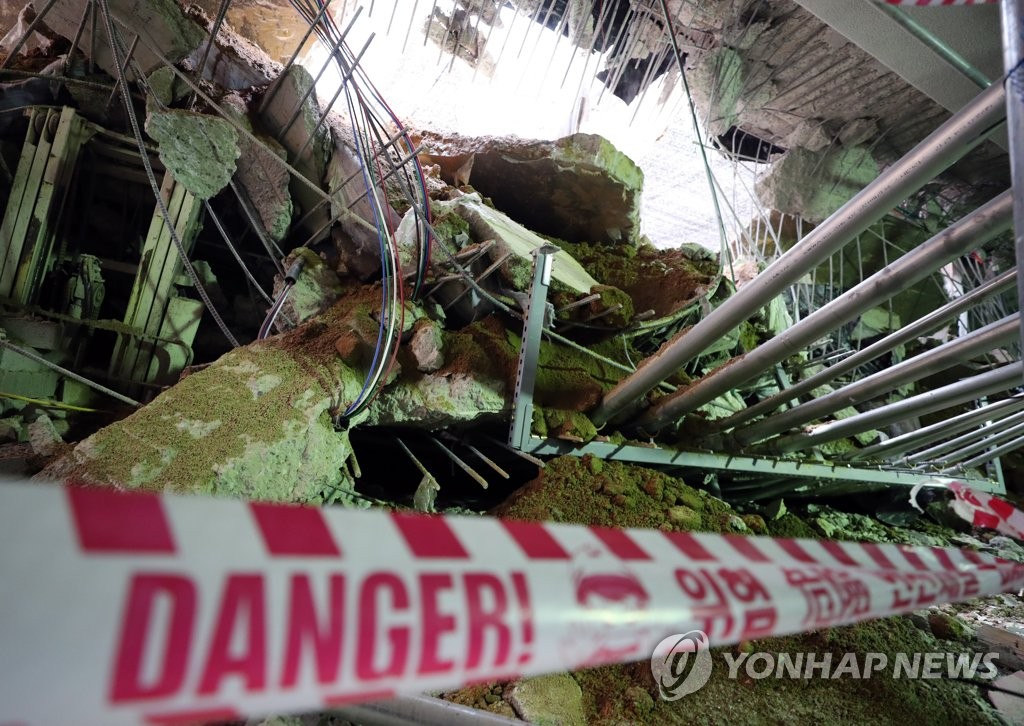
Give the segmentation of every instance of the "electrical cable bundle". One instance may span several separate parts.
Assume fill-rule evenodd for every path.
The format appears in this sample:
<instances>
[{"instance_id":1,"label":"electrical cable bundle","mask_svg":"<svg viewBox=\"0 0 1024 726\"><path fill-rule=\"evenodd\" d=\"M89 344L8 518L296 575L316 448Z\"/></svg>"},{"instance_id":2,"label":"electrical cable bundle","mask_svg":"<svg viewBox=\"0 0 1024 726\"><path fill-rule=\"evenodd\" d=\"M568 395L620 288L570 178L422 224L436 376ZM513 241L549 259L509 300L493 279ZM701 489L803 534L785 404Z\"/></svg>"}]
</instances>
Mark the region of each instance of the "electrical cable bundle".
<instances>
[{"instance_id":1,"label":"electrical cable bundle","mask_svg":"<svg viewBox=\"0 0 1024 726\"><path fill-rule=\"evenodd\" d=\"M335 49L332 57L339 69L357 154L366 188L366 199L372 211L379 242L382 271L382 290L378 337L372 361L361 391L339 418L345 422L365 409L382 388L395 362L404 321L405 292L397 242L394 234L398 221L388 201L386 183L392 179L410 203L415 215L418 262L412 293L413 298L418 297L430 263L430 231L429 200L415 148L405 128L359 65L359 58L352 53L327 8L323 0L291 0L291 4L313 28L326 47Z\"/></svg>"}]
</instances>

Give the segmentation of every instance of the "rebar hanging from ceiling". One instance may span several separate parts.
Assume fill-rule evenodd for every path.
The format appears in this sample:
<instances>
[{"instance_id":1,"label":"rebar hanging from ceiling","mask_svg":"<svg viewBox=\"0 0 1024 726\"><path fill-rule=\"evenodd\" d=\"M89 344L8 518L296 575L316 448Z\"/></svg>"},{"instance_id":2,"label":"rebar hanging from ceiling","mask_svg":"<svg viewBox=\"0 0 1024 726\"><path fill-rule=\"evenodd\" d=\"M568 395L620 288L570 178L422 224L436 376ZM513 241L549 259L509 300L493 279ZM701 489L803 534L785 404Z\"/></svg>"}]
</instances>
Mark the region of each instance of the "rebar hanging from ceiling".
<instances>
[{"instance_id":1,"label":"rebar hanging from ceiling","mask_svg":"<svg viewBox=\"0 0 1024 726\"><path fill-rule=\"evenodd\" d=\"M324 45L331 50L331 58L339 70L355 147L378 239L382 267L381 284L381 307L378 334L372 361L361 390L341 415L342 419L352 418L365 409L382 388L395 362L405 315L405 294L397 240L394 234L399 222L387 199L386 183L392 178L407 198L416 217L418 264L412 291L413 298L418 296L430 262L429 200L414 146L406 130L359 64L360 57L351 52L327 5L320 0L291 0L291 4L309 24Z\"/></svg>"}]
</instances>

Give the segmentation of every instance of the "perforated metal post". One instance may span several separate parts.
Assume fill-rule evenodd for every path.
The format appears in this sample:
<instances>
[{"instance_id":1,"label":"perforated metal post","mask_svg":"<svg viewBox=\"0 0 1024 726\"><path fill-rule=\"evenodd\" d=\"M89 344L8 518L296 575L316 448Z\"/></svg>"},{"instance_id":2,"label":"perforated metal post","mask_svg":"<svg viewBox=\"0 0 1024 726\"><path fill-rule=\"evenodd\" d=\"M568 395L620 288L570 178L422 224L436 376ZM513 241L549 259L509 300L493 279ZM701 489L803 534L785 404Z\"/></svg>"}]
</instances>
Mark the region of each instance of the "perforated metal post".
<instances>
[{"instance_id":1,"label":"perforated metal post","mask_svg":"<svg viewBox=\"0 0 1024 726\"><path fill-rule=\"evenodd\" d=\"M533 396L542 335L546 313L547 293L551 278L554 256L558 248L551 245L544 245L534 251L534 262L533 275L521 342L509 442L516 449L524 449L531 435L533 407Z\"/></svg>"}]
</instances>

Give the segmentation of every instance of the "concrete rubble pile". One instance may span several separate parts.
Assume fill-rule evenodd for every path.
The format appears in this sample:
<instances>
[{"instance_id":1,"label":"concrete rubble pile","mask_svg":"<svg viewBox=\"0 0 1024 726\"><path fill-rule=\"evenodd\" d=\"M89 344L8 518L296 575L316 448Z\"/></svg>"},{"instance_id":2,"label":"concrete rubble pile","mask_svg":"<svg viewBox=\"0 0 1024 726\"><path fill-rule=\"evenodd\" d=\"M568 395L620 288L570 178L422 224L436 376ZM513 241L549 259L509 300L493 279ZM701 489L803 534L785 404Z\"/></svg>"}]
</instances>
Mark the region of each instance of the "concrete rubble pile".
<instances>
[{"instance_id":1,"label":"concrete rubble pile","mask_svg":"<svg viewBox=\"0 0 1024 726\"><path fill-rule=\"evenodd\" d=\"M922 515L893 524L828 507L789 510L781 499L755 506L716 498L714 474L669 475L649 468L572 455L539 462L504 445L520 379L519 356L536 252L553 243L557 248L536 375L532 434L563 443L624 442L636 432L599 431L588 417L603 395L642 361L729 296L734 288L716 256L696 247L658 251L640 234L641 170L603 138L582 133L554 141L463 137L420 130L415 135L431 203L434 254L422 297L401 302L401 347L373 403L353 418L344 414L377 361L382 314L381 253L347 118L332 115L322 124L311 74L297 64L286 70L225 23L210 43L211 17L168 0L107 0L115 21L147 24L159 45L139 41L126 76L147 147L142 157L115 85L119 70L102 30L81 22L86 2L59 0L38 26L39 38L10 64L19 78L2 78L0 101L16 97L26 112L0 116L4 216L0 252L0 408L0 463L5 471L88 484L290 502L501 515L506 517L694 531L975 546L1024 562L1021 546ZM949 721L993 715L970 684L886 683L880 699L864 697L860 682L741 684L717 677L682 708L661 700L645 664L468 687L445 698L534 723L684 722L684 715L724 721L757 713L788 713L801 722L900 717ZM757 650L926 650L975 648L973 631L948 610L760 643ZM678 386L755 347L792 322L784 307L774 305L744 324L666 382ZM405 273L417 267L416 212L396 194L386 208ZM744 399L733 393L706 406L665 444L686 444L687 427L743 409ZM759 381L760 396L780 390L777 379ZM217 309L235 344L218 330L210 309ZM159 187L164 211L154 206L151 182ZM118 399L87 384L98 381Z\"/></svg>"}]
</instances>

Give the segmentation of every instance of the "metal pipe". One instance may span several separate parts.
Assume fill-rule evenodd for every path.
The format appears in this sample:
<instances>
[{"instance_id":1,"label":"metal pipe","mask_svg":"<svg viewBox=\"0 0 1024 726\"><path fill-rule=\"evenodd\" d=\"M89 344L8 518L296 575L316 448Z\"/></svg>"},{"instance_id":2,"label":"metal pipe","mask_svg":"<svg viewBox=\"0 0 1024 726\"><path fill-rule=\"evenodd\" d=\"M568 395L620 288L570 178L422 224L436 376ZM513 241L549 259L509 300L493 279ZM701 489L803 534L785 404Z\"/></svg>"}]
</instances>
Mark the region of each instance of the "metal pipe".
<instances>
[{"instance_id":1,"label":"metal pipe","mask_svg":"<svg viewBox=\"0 0 1024 726\"><path fill-rule=\"evenodd\" d=\"M1024 370L1024 363L1018 361L939 388L844 419L825 424L811 433L802 433L775 439L753 448L757 452L778 454L807 449L819 444L858 434L890 424L941 410L1020 385Z\"/></svg>"},{"instance_id":2,"label":"metal pipe","mask_svg":"<svg viewBox=\"0 0 1024 726\"><path fill-rule=\"evenodd\" d=\"M1012 193L1008 190L995 198L814 312L799 322L748 353L718 368L678 393L662 399L639 418L638 425L646 430L656 430L753 378L859 314L877 305L929 275L952 260L977 248L1006 230L1012 223Z\"/></svg>"},{"instance_id":3,"label":"metal pipe","mask_svg":"<svg viewBox=\"0 0 1024 726\"><path fill-rule=\"evenodd\" d=\"M839 410L871 399L893 390L904 384L917 381L1014 341L1019 335L1019 314L1014 314L883 370L808 402L772 416L734 432L731 437L742 447Z\"/></svg>"},{"instance_id":4,"label":"metal pipe","mask_svg":"<svg viewBox=\"0 0 1024 726\"><path fill-rule=\"evenodd\" d=\"M994 84L957 113L749 283L667 347L644 362L637 372L622 381L607 395L591 417L599 425L606 422L742 323L768 302L870 225L985 139L1003 117L1006 93L1000 84Z\"/></svg>"},{"instance_id":5,"label":"metal pipe","mask_svg":"<svg viewBox=\"0 0 1024 726\"><path fill-rule=\"evenodd\" d=\"M523 722L485 711L427 696L418 695L395 698L390 700L356 705L346 705L333 712L350 721L371 726L521 726Z\"/></svg>"},{"instance_id":6,"label":"metal pipe","mask_svg":"<svg viewBox=\"0 0 1024 726\"><path fill-rule=\"evenodd\" d=\"M1006 453L1013 451L1024 445L1024 437L1019 437L1011 441L965 462L941 470L940 474L947 474L956 471L962 471L983 464L987 463L1001 456Z\"/></svg>"},{"instance_id":7,"label":"metal pipe","mask_svg":"<svg viewBox=\"0 0 1024 726\"><path fill-rule=\"evenodd\" d=\"M980 438L988 437L1001 432L1008 428L1024 421L1024 412L1018 412L989 422L984 422L981 426L974 428L968 432L933 446L920 450L909 456L901 458L898 463L914 465L923 462L933 462L941 455L971 444Z\"/></svg>"},{"instance_id":8,"label":"metal pipe","mask_svg":"<svg viewBox=\"0 0 1024 726\"><path fill-rule=\"evenodd\" d=\"M884 3L876 3L875 7L884 12L894 21L914 36L940 57L943 61L952 66L975 84L981 89L991 86L991 80L982 72L959 54L946 43L899 8L893 5Z\"/></svg>"},{"instance_id":9,"label":"metal pipe","mask_svg":"<svg viewBox=\"0 0 1024 726\"><path fill-rule=\"evenodd\" d=\"M850 461L870 459L884 454L892 458L974 428L979 422L983 423L996 417L1024 409L1024 397L1011 397L956 416L889 439L861 450L848 457Z\"/></svg>"},{"instance_id":10,"label":"metal pipe","mask_svg":"<svg viewBox=\"0 0 1024 726\"><path fill-rule=\"evenodd\" d=\"M1010 89L1005 95L1011 176L1014 193L1014 213L1015 247L1017 259L1024 259L1024 99L1024 0L1003 0L1001 4L1002 36L1005 69L1007 76L1004 82ZM1020 310L1024 310L1024 280L1018 279L1018 302ZM1022 327L1022 350L1024 350L1024 327Z\"/></svg>"},{"instance_id":11,"label":"metal pipe","mask_svg":"<svg viewBox=\"0 0 1024 726\"><path fill-rule=\"evenodd\" d=\"M1024 432L1024 422L1020 422L1021 416L1017 416L1018 424L997 432L983 431L988 435L977 441L949 454L942 463L947 464L958 462L972 455L1015 438Z\"/></svg>"},{"instance_id":12,"label":"metal pipe","mask_svg":"<svg viewBox=\"0 0 1024 726\"><path fill-rule=\"evenodd\" d=\"M715 422L717 431L733 428L762 414L775 410L781 405L832 381L845 374L909 341L929 333L969 308L1015 284L1017 271L1015 267L950 301L941 307L888 335L882 339L813 375L787 387L783 390L719 422Z\"/></svg>"},{"instance_id":13,"label":"metal pipe","mask_svg":"<svg viewBox=\"0 0 1024 726\"><path fill-rule=\"evenodd\" d=\"M54 371L61 375L71 379L119 401L135 407L142 407L141 403L88 379L45 358L28 349L15 345L0 334L0 346Z\"/></svg>"},{"instance_id":14,"label":"metal pipe","mask_svg":"<svg viewBox=\"0 0 1024 726\"><path fill-rule=\"evenodd\" d=\"M471 444L463 442L463 445L467 448L503 478L507 480L510 479L510 475L501 467L477 448Z\"/></svg>"},{"instance_id":15,"label":"metal pipe","mask_svg":"<svg viewBox=\"0 0 1024 726\"><path fill-rule=\"evenodd\" d=\"M446 456L484 489L488 489L488 484L487 480L436 438L430 437L429 440L433 442Z\"/></svg>"}]
</instances>

